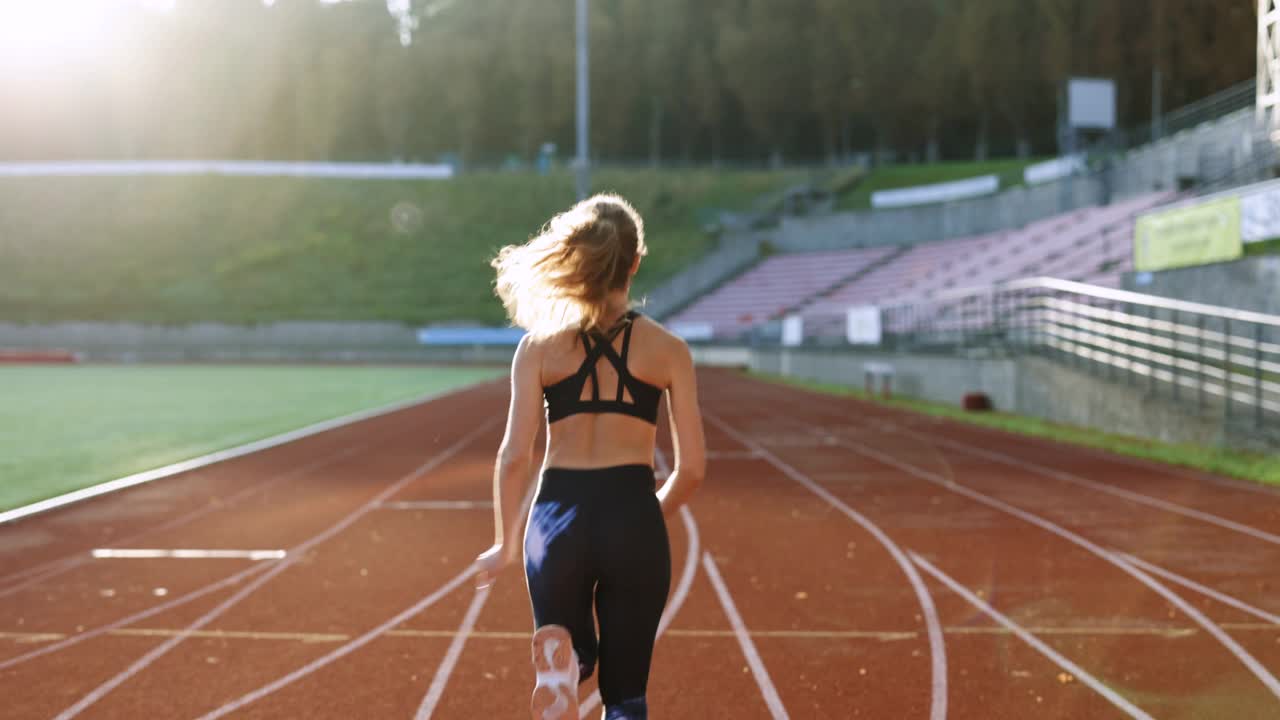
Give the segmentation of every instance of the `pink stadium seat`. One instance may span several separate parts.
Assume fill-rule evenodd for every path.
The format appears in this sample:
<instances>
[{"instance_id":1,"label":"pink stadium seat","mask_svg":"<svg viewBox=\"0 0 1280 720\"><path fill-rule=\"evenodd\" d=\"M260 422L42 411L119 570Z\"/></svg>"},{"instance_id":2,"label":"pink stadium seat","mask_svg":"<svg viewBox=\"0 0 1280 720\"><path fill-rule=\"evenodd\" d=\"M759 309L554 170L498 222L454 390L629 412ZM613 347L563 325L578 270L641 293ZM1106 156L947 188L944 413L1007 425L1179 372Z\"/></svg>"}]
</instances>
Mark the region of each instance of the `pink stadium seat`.
<instances>
[{"instance_id":1,"label":"pink stadium seat","mask_svg":"<svg viewBox=\"0 0 1280 720\"><path fill-rule=\"evenodd\" d=\"M949 290L980 287L1023 277L1049 276L1119 288L1122 274L1132 268L1132 233L1136 215L1172 199L1172 193L1153 193L1102 207L1086 208L1032 223L1022 228L973 237L919 245L882 266L839 287L805 306L806 335L842 335L844 308L856 305L881 305L923 300ZM972 326L976 320L946 313L935 320L942 326L957 328Z\"/></svg>"},{"instance_id":2,"label":"pink stadium seat","mask_svg":"<svg viewBox=\"0 0 1280 720\"><path fill-rule=\"evenodd\" d=\"M880 305L923 300L952 289L975 288L1024 277L1051 276L1119 288L1122 273L1131 269L1131 236L1136 215L1172 198L1170 192L1145 195L1110 205L1073 211L1006 231L918 245L875 267L898 250L894 248L872 248L788 254L772 257L699 300L670 320L676 323L709 323L718 337L731 337L789 311L797 311L806 317L806 335L842 335L844 309L858 305ZM940 327L961 328L978 326L985 320L962 313L942 312L936 320Z\"/></svg>"},{"instance_id":3,"label":"pink stadium seat","mask_svg":"<svg viewBox=\"0 0 1280 720\"><path fill-rule=\"evenodd\" d=\"M799 306L821 292L893 254L898 248L881 247L844 250L787 254L770 257L740 276L702 298L669 320L673 323L710 323L719 337L732 336Z\"/></svg>"}]
</instances>

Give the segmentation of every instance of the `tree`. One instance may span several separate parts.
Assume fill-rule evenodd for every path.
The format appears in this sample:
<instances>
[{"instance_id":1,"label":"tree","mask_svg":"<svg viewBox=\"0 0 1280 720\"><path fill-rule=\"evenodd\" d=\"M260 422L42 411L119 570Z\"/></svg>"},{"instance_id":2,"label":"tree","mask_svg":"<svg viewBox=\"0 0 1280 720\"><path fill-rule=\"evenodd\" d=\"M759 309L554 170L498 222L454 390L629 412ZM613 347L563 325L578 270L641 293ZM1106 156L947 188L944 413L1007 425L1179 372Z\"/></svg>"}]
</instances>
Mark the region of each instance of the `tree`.
<instances>
[{"instance_id":1,"label":"tree","mask_svg":"<svg viewBox=\"0 0 1280 720\"><path fill-rule=\"evenodd\" d=\"M771 162L780 164L786 146L801 117L810 106L812 94L808 74L808 58L800 42L815 17L811 0L745 0L735 12L726 13L729 19L718 47L718 59L726 69L729 88L741 101L749 125L770 152Z\"/></svg>"}]
</instances>

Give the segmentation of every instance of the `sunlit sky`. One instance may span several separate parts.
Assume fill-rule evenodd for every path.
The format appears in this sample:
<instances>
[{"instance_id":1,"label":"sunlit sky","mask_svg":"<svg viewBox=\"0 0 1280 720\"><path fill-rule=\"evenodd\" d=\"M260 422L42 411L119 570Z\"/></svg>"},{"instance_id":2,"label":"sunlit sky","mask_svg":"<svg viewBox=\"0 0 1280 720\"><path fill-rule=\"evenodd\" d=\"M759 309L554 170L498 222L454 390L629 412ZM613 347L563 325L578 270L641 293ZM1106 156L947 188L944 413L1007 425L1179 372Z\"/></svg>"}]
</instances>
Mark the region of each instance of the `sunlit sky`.
<instances>
[{"instance_id":1,"label":"sunlit sky","mask_svg":"<svg viewBox=\"0 0 1280 720\"><path fill-rule=\"evenodd\" d=\"M140 6L158 12L170 12L178 5L178 0L0 0L0 63L11 67L15 64L43 64L65 60L76 60L92 56L112 45L117 38L112 31L119 18L119 11ZM387 0L388 9L398 17L408 9L408 0ZM218 0L183 0L187 2L214 2ZM266 5L274 4L274 0L263 0ZM341 2L345 0L322 0L326 2Z\"/></svg>"},{"instance_id":2,"label":"sunlit sky","mask_svg":"<svg viewBox=\"0 0 1280 720\"><path fill-rule=\"evenodd\" d=\"M117 11L130 6L143 6L162 13L173 9L176 0L0 0L0 62L42 62L61 59L75 59L90 55L110 45L113 39L112 26L118 18Z\"/></svg>"}]
</instances>

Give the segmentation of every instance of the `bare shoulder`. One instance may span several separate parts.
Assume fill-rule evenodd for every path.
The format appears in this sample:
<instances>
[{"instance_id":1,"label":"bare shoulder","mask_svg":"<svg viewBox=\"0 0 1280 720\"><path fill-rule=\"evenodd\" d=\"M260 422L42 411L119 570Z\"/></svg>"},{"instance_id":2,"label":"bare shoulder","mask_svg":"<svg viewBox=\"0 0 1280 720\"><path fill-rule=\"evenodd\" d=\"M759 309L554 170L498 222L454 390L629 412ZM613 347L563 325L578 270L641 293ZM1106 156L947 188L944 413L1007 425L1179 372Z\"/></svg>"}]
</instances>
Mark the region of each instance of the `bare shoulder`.
<instances>
[{"instance_id":1,"label":"bare shoulder","mask_svg":"<svg viewBox=\"0 0 1280 720\"><path fill-rule=\"evenodd\" d=\"M536 355L546 355L560 352L573 345L576 337L576 331L572 329L566 329L555 333L536 337L528 333L522 337L518 351Z\"/></svg>"},{"instance_id":2,"label":"bare shoulder","mask_svg":"<svg viewBox=\"0 0 1280 720\"><path fill-rule=\"evenodd\" d=\"M685 340L669 330L660 323L645 315L640 315L637 321L637 325L645 335L646 344L651 346L661 354L661 356L668 359L668 366L673 367L690 362L691 352Z\"/></svg>"}]
</instances>

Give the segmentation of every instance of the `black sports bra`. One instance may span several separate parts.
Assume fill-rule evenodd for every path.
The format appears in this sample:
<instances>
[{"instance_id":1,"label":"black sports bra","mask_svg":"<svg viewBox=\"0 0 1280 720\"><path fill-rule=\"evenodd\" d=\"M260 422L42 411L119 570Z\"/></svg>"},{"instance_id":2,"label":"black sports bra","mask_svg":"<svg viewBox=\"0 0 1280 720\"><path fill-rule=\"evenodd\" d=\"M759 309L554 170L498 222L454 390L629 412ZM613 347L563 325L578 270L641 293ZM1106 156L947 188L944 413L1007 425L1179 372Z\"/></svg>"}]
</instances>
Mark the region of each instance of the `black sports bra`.
<instances>
[{"instance_id":1,"label":"black sports bra","mask_svg":"<svg viewBox=\"0 0 1280 720\"><path fill-rule=\"evenodd\" d=\"M638 312L631 311L606 335L597 331L579 332L587 356L575 373L543 389L549 424L578 413L614 413L628 415L656 424L662 390L631 375L626 367L633 324ZM601 357L607 359L617 372L619 382L615 399L601 399L596 366ZM619 332L624 333L620 353L614 350L611 344ZM588 378L591 382L591 400L581 399ZM624 402L624 390L630 394L632 402Z\"/></svg>"}]
</instances>

